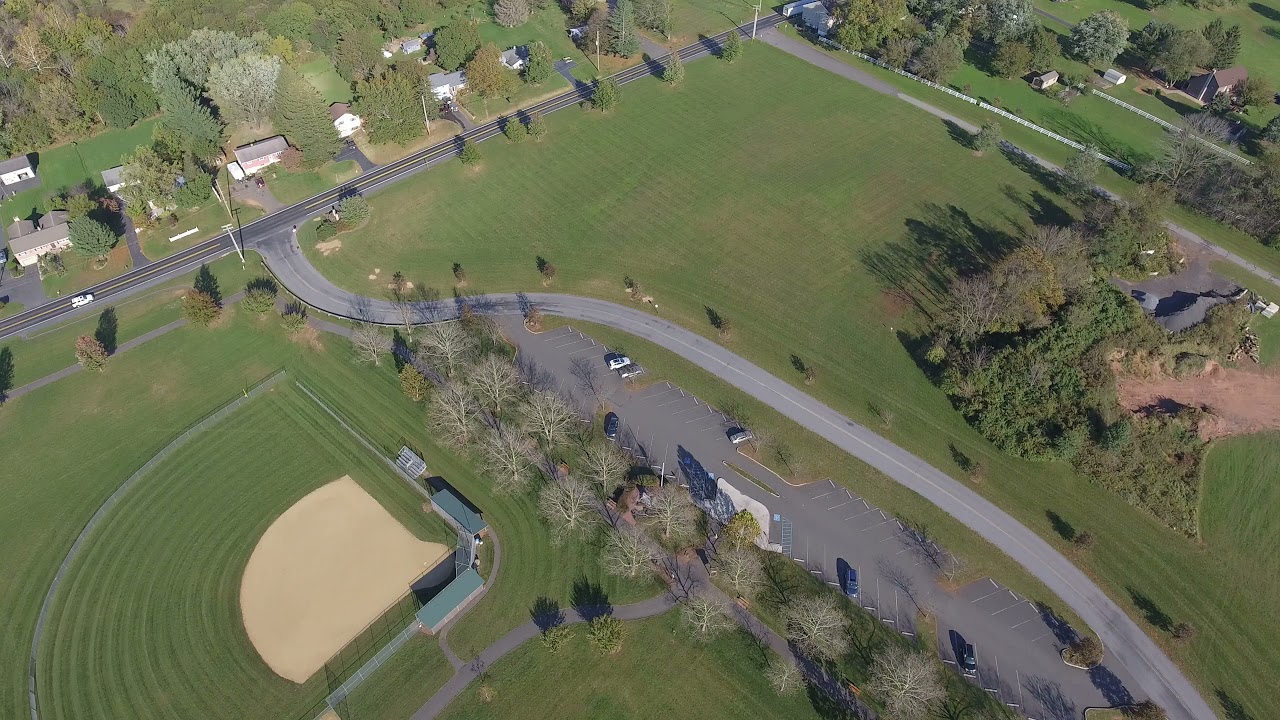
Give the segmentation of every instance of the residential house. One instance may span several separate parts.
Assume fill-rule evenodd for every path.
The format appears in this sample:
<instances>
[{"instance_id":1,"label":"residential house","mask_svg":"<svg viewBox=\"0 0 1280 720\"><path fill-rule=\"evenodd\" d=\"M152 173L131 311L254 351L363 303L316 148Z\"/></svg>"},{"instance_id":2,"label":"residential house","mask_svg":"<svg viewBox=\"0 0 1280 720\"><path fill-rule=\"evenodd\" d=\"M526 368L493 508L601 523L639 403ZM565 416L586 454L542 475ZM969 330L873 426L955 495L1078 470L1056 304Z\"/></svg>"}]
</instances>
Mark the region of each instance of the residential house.
<instances>
[{"instance_id":1,"label":"residential house","mask_svg":"<svg viewBox=\"0 0 1280 720\"><path fill-rule=\"evenodd\" d=\"M351 135L362 126L362 119L350 111L348 103L333 103L329 108L333 124L340 137L345 138Z\"/></svg>"},{"instance_id":2,"label":"residential house","mask_svg":"<svg viewBox=\"0 0 1280 720\"><path fill-rule=\"evenodd\" d=\"M0 163L0 184L7 186L17 184L27 180L32 180L36 178L36 173L27 155L22 155Z\"/></svg>"},{"instance_id":3,"label":"residential house","mask_svg":"<svg viewBox=\"0 0 1280 720\"><path fill-rule=\"evenodd\" d=\"M581 40L588 30L590 26L584 25L579 27L569 28L567 32L570 39L576 43Z\"/></svg>"},{"instance_id":4,"label":"residential house","mask_svg":"<svg viewBox=\"0 0 1280 720\"><path fill-rule=\"evenodd\" d=\"M824 3L820 0L814 0L798 7L803 22L820 36L825 36L835 23L835 19L829 13Z\"/></svg>"},{"instance_id":5,"label":"residential house","mask_svg":"<svg viewBox=\"0 0 1280 720\"><path fill-rule=\"evenodd\" d=\"M429 47L433 44L434 32L424 32L419 34L419 39L423 42L424 46Z\"/></svg>"},{"instance_id":6,"label":"residential house","mask_svg":"<svg viewBox=\"0 0 1280 720\"><path fill-rule=\"evenodd\" d=\"M410 54L421 51L423 48L423 41L419 38L413 38L404 41L401 45L401 52L404 54Z\"/></svg>"},{"instance_id":7,"label":"residential house","mask_svg":"<svg viewBox=\"0 0 1280 720\"><path fill-rule=\"evenodd\" d=\"M1241 86L1248 78L1247 70L1242 66L1237 66L1221 70L1214 70L1208 73L1190 78L1182 84L1181 89L1188 95L1202 103L1208 103L1218 96L1235 90Z\"/></svg>"},{"instance_id":8,"label":"residential house","mask_svg":"<svg viewBox=\"0 0 1280 720\"><path fill-rule=\"evenodd\" d=\"M117 192L125 184L122 179L122 166L117 166L101 172L104 187L108 192L113 193Z\"/></svg>"},{"instance_id":9,"label":"residential house","mask_svg":"<svg viewBox=\"0 0 1280 720\"><path fill-rule=\"evenodd\" d=\"M1058 83L1059 75L1058 71L1050 71L1035 78L1031 82L1032 89L1041 90L1046 89Z\"/></svg>"},{"instance_id":10,"label":"residential house","mask_svg":"<svg viewBox=\"0 0 1280 720\"><path fill-rule=\"evenodd\" d=\"M466 80L465 71L459 70L452 73L439 73L431 74L428 79L432 93L438 100L446 100L455 98L466 86Z\"/></svg>"},{"instance_id":11,"label":"residential house","mask_svg":"<svg viewBox=\"0 0 1280 720\"><path fill-rule=\"evenodd\" d=\"M281 160L282 153L289 147L284 136L278 135L234 149L236 163L244 176L252 175L264 168Z\"/></svg>"},{"instance_id":12,"label":"residential house","mask_svg":"<svg viewBox=\"0 0 1280 720\"><path fill-rule=\"evenodd\" d=\"M529 56L529 48L526 46L516 46L505 51L500 56L501 62L504 66L515 71L519 71L523 69L527 63Z\"/></svg>"},{"instance_id":13,"label":"residential house","mask_svg":"<svg viewBox=\"0 0 1280 720\"><path fill-rule=\"evenodd\" d=\"M53 210L40 217L36 223L16 218L6 231L14 258L24 267L34 265L38 262L40 256L62 250L70 247L69 228L66 211Z\"/></svg>"}]
</instances>

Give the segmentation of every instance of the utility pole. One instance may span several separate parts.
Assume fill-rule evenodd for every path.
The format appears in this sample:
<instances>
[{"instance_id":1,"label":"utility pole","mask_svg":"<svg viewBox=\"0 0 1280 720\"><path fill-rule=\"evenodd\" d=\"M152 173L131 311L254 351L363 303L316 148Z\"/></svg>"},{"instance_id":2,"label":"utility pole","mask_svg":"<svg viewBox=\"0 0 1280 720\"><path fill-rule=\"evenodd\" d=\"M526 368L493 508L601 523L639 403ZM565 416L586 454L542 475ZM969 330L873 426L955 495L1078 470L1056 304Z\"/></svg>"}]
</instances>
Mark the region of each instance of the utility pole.
<instances>
[{"instance_id":1,"label":"utility pole","mask_svg":"<svg viewBox=\"0 0 1280 720\"><path fill-rule=\"evenodd\" d=\"M760 0L754 7L754 16L753 20L751 38L752 40L756 39L756 29L758 21L758 16L761 8L762 0Z\"/></svg>"},{"instance_id":2,"label":"utility pole","mask_svg":"<svg viewBox=\"0 0 1280 720\"><path fill-rule=\"evenodd\" d=\"M597 57L596 68L598 73L601 72L600 45L600 34L598 30L597 30L595 43L597 52Z\"/></svg>"},{"instance_id":3,"label":"utility pole","mask_svg":"<svg viewBox=\"0 0 1280 720\"><path fill-rule=\"evenodd\" d=\"M232 224L227 224L221 227L227 233L233 244L241 260L243 266L245 263L245 258L239 244L237 244L233 231L235 226Z\"/></svg>"},{"instance_id":4,"label":"utility pole","mask_svg":"<svg viewBox=\"0 0 1280 720\"><path fill-rule=\"evenodd\" d=\"M425 94L420 93L420 98L422 102L422 105L424 117L424 122L426 126L429 137L431 133L430 128L430 121L427 113L427 109L425 101Z\"/></svg>"}]
</instances>

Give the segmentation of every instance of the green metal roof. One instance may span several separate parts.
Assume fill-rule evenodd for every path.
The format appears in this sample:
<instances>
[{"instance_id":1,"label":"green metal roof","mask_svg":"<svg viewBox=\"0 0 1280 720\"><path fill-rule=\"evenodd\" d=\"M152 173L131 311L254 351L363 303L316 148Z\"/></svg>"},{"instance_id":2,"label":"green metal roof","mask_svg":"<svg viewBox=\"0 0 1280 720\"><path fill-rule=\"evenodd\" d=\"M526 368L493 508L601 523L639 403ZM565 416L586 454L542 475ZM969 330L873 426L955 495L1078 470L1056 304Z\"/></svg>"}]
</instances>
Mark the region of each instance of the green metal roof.
<instances>
[{"instance_id":1,"label":"green metal roof","mask_svg":"<svg viewBox=\"0 0 1280 720\"><path fill-rule=\"evenodd\" d=\"M434 631L445 618L474 592L483 585L483 578L473 569L469 568L460 574L438 594L424 605L416 614L418 621L424 626Z\"/></svg>"},{"instance_id":2,"label":"green metal roof","mask_svg":"<svg viewBox=\"0 0 1280 720\"><path fill-rule=\"evenodd\" d=\"M432 502L437 505L440 509L451 517L463 528L473 535L477 535L487 528L487 523L469 505L447 488L442 488L432 496Z\"/></svg>"}]
</instances>

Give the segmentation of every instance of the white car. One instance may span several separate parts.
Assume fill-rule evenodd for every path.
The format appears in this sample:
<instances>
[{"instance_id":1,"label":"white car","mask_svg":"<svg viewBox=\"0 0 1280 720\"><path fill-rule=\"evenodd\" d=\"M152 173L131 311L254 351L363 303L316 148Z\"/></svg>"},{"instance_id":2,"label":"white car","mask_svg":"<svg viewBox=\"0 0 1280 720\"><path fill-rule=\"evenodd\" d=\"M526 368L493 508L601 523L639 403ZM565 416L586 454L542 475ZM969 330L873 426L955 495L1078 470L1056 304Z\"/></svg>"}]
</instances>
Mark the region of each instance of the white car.
<instances>
[{"instance_id":1,"label":"white car","mask_svg":"<svg viewBox=\"0 0 1280 720\"><path fill-rule=\"evenodd\" d=\"M614 353L605 357L610 370L617 370L623 368L633 363L630 358L622 354Z\"/></svg>"},{"instance_id":2,"label":"white car","mask_svg":"<svg viewBox=\"0 0 1280 720\"><path fill-rule=\"evenodd\" d=\"M88 293L76 296L71 299L71 307L76 308L82 307L90 304L95 301L95 296L91 293Z\"/></svg>"},{"instance_id":3,"label":"white car","mask_svg":"<svg viewBox=\"0 0 1280 720\"><path fill-rule=\"evenodd\" d=\"M630 363L619 369L620 378L627 379L640 375L643 371L641 367L632 363Z\"/></svg>"}]
</instances>

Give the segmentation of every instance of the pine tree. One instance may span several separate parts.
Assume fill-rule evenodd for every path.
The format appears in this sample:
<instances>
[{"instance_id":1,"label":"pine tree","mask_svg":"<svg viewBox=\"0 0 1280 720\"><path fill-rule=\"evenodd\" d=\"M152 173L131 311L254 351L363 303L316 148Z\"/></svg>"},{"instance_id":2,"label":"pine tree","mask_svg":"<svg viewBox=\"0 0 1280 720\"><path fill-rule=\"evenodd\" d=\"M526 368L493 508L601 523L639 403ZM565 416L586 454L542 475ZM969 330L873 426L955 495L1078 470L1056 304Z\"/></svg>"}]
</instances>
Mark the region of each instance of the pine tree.
<instances>
[{"instance_id":1,"label":"pine tree","mask_svg":"<svg viewBox=\"0 0 1280 720\"><path fill-rule=\"evenodd\" d=\"M617 105L620 100L620 89L617 81L611 78L602 78L597 80L597 86L592 98L592 106L604 112L608 112Z\"/></svg>"},{"instance_id":2,"label":"pine tree","mask_svg":"<svg viewBox=\"0 0 1280 720\"><path fill-rule=\"evenodd\" d=\"M727 36L721 47L720 57L726 61L731 63L741 55L742 49L742 41L741 36L738 30L735 28L729 31Z\"/></svg>"},{"instance_id":3,"label":"pine tree","mask_svg":"<svg viewBox=\"0 0 1280 720\"><path fill-rule=\"evenodd\" d=\"M685 71L683 63L679 56L678 51L673 51L668 58L665 65L663 75L663 80L668 83L674 85L681 83L685 75Z\"/></svg>"},{"instance_id":4,"label":"pine tree","mask_svg":"<svg viewBox=\"0 0 1280 720\"><path fill-rule=\"evenodd\" d=\"M339 139L323 99L318 92L298 71L287 65L281 67L278 83L276 104L272 119L276 130L282 133L302 154L302 165L306 168L317 167L332 158L339 148Z\"/></svg>"},{"instance_id":5,"label":"pine tree","mask_svg":"<svg viewBox=\"0 0 1280 720\"><path fill-rule=\"evenodd\" d=\"M466 138L463 143L463 147L459 157L462 163L469 165L480 161L482 156L475 142L471 138Z\"/></svg>"},{"instance_id":6,"label":"pine tree","mask_svg":"<svg viewBox=\"0 0 1280 720\"><path fill-rule=\"evenodd\" d=\"M496 23L504 27L514 27L522 25L529 20L531 9L528 0L494 0L493 9Z\"/></svg>"},{"instance_id":7,"label":"pine tree","mask_svg":"<svg viewBox=\"0 0 1280 720\"><path fill-rule=\"evenodd\" d=\"M610 46L613 53L619 56L628 58L640 53L640 44L637 31L634 5L632 0L618 0L616 5L609 17L609 26L611 38Z\"/></svg>"}]
</instances>

